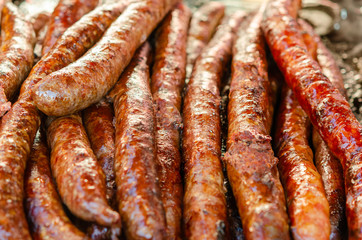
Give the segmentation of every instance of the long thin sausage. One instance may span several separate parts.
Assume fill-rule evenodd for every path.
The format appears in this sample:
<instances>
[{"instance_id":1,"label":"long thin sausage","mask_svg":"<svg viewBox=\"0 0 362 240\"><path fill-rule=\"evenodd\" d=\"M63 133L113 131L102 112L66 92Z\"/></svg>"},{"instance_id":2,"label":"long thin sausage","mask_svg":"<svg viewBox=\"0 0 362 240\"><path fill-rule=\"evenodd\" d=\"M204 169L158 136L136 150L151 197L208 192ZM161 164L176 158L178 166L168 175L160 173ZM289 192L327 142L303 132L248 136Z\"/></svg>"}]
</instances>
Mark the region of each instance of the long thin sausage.
<instances>
[{"instance_id":1,"label":"long thin sausage","mask_svg":"<svg viewBox=\"0 0 362 240\"><path fill-rule=\"evenodd\" d=\"M60 0L58 4L55 8L50 18L48 25L48 29L43 44L42 55L44 55L50 50L57 40L66 30L68 28L81 18L81 17L95 8L98 4L99 0Z\"/></svg>"},{"instance_id":2,"label":"long thin sausage","mask_svg":"<svg viewBox=\"0 0 362 240\"><path fill-rule=\"evenodd\" d=\"M179 132L182 125L182 121L180 112L181 104L181 94L184 84L185 78L186 56L186 46L187 34L191 12L188 7L180 3L175 8L164 20L157 32L156 38L155 55L151 80L151 87L155 104L156 114L156 144L157 148L156 157L156 168L160 186L162 202L166 213L167 233L167 239L181 239L181 231L183 186L180 173L181 167L181 155L179 150L180 140Z\"/></svg>"},{"instance_id":3,"label":"long thin sausage","mask_svg":"<svg viewBox=\"0 0 362 240\"><path fill-rule=\"evenodd\" d=\"M51 173L50 167L49 154L44 131L39 130L35 139L31 154L29 159L25 177L25 205L28 218L33 239L68 239L81 240L85 238L85 234L76 228L71 222L66 215L56 189Z\"/></svg>"},{"instance_id":4,"label":"long thin sausage","mask_svg":"<svg viewBox=\"0 0 362 240\"><path fill-rule=\"evenodd\" d=\"M106 32L100 41L81 58L72 64L44 78L35 88L33 92L34 101L39 109L48 115L58 116L72 113L85 108L99 101L113 86L131 59L137 48L145 41L147 37L157 25L179 0L134 0L123 13L111 26Z\"/></svg>"},{"instance_id":5,"label":"long thin sausage","mask_svg":"<svg viewBox=\"0 0 362 240\"><path fill-rule=\"evenodd\" d=\"M25 19L14 4L10 2L5 4L2 12L1 25L1 40L2 44L0 48L0 116L10 109L10 103L8 101L16 92L32 67L34 59L33 50L36 39L32 24Z\"/></svg>"},{"instance_id":6,"label":"long thin sausage","mask_svg":"<svg viewBox=\"0 0 362 240\"><path fill-rule=\"evenodd\" d=\"M188 80L191 76L192 71L195 61L209 41L216 30L216 28L220 23L224 16L225 8L224 4L217 2L210 2L205 4L196 11L192 16L189 29L187 43L187 49L186 47L187 55L186 77Z\"/></svg>"},{"instance_id":7,"label":"long thin sausage","mask_svg":"<svg viewBox=\"0 0 362 240\"><path fill-rule=\"evenodd\" d=\"M246 239L289 239L289 228L282 185L280 181L277 166L277 160L274 155L271 145L270 128L271 122L270 103L270 85L267 73L267 64L263 38L260 26L262 15L262 8L245 28L240 28L237 41L234 46L232 63L231 80L228 109L228 130L227 151L223 159L242 222L243 229Z\"/></svg>"},{"instance_id":8,"label":"long thin sausage","mask_svg":"<svg viewBox=\"0 0 362 240\"><path fill-rule=\"evenodd\" d=\"M307 50L295 19L300 1L280 0L276 1L271 1L266 11L262 27L273 56L282 72L288 85L290 86L303 109L306 111L313 125L318 131L322 138L327 144L332 153L340 160L343 167L344 173L346 195L346 213L348 222L349 234L349 239L358 239L362 238L362 200L359 196L362 192L362 178L360 174L362 167L362 127L353 114L346 99L322 72L320 65L307 53Z\"/></svg>"},{"instance_id":9,"label":"long thin sausage","mask_svg":"<svg viewBox=\"0 0 362 240\"><path fill-rule=\"evenodd\" d=\"M235 32L246 14L237 12L235 15L231 16L229 20L220 25L214 36L196 61L187 90L184 101L183 116L184 124L182 145L183 149L185 165L184 169L185 177L184 214L185 234L187 239L227 239L227 214L223 171L221 160L221 130L220 109L221 103L220 92L221 82L224 70L231 57L232 47L233 41L236 35Z\"/></svg>"},{"instance_id":10,"label":"long thin sausage","mask_svg":"<svg viewBox=\"0 0 362 240\"><path fill-rule=\"evenodd\" d=\"M120 78L118 82L109 95L114 101L114 105L116 120L116 144L115 167L117 190L118 208L121 215L124 226L127 239L165 239L166 227L165 215L161 200L156 171L155 118L153 102L149 81L149 71L148 62L150 59L150 45L146 42L136 53L133 59Z\"/></svg>"}]
</instances>

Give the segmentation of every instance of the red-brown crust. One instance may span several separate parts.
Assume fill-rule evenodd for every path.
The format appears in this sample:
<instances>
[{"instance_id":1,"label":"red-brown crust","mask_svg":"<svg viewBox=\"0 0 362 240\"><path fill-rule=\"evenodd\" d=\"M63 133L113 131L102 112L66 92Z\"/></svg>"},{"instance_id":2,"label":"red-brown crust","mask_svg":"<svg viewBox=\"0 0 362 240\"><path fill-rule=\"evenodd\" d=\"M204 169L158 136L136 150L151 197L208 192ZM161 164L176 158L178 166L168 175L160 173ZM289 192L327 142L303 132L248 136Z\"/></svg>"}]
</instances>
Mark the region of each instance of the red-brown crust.
<instances>
[{"instance_id":1,"label":"red-brown crust","mask_svg":"<svg viewBox=\"0 0 362 240\"><path fill-rule=\"evenodd\" d=\"M165 215L160 196L160 192L157 180L155 157L156 157L155 132L155 116L152 96L149 83L149 71L148 62L150 59L150 45L146 42L136 53L133 59L123 73L118 82L110 94L110 96L114 101L114 105L116 120L116 144L115 167L117 190L118 207L125 228L125 232L127 239L165 239L166 227Z\"/></svg>"},{"instance_id":2,"label":"red-brown crust","mask_svg":"<svg viewBox=\"0 0 362 240\"><path fill-rule=\"evenodd\" d=\"M145 41L147 37L168 12L179 0L150 0L142 1L138 0L131 3L123 13L111 26L97 44L78 60L64 68L45 77L35 88L33 94L34 100L38 108L48 115L60 116L83 109L99 101L112 88L127 65L130 61L137 48Z\"/></svg>"},{"instance_id":3,"label":"red-brown crust","mask_svg":"<svg viewBox=\"0 0 362 240\"><path fill-rule=\"evenodd\" d=\"M50 121L47 131L48 142L51 149L51 167L53 175L58 187L59 193L64 203L74 215L87 221L93 221L105 226L120 226L120 218L119 214L111 209L108 205L106 198L105 176L92 150L84 128L83 129L82 121L79 115L75 114L55 119Z\"/></svg>"},{"instance_id":4,"label":"red-brown crust","mask_svg":"<svg viewBox=\"0 0 362 240\"><path fill-rule=\"evenodd\" d=\"M346 193L346 212L348 223L350 239L358 239L362 238L362 199L360 196L362 193L362 178L360 174L362 167L362 127L353 114L346 99L343 96L327 77L323 75L320 65L310 57L307 51L295 19L295 14L299 8L296 7L290 10L285 5L299 1L283 0L285 1L273 1L266 11L263 27L264 32L272 53L288 84L292 89L301 105L308 115L313 125L318 131L322 138L327 144L332 153L340 160L343 167Z\"/></svg>"},{"instance_id":5,"label":"red-brown crust","mask_svg":"<svg viewBox=\"0 0 362 240\"><path fill-rule=\"evenodd\" d=\"M232 46L236 30L246 14L238 12L231 16L229 20L220 25L213 38L204 49L196 61L186 93L184 101L183 114L184 126L182 143L185 164L184 168L185 178L184 212L185 235L187 239L226 239L228 235L227 216L227 208L226 203L223 170L221 159L221 130L220 109L221 105L220 90L222 78L226 66L231 58Z\"/></svg>"},{"instance_id":6,"label":"red-brown crust","mask_svg":"<svg viewBox=\"0 0 362 240\"><path fill-rule=\"evenodd\" d=\"M67 29L64 33L58 40L53 47L48 53L44 55L40 61L34 66L29 75L21 87L20 94L22 94L29 90L46 76L66 66L79 58L101 38L103 34L115 19L119 16L126 6L126 4L122 3L109 4L101 6L84 16L77 22Z\"/></svg>"},{"instance_id":7,"label":"red-brown crust","mask_svg":"<svg viewBox=\"0 0 362 240\"><path fill-rule=\"evenodd\" d=\"M289 228L282 185L280 181L277 166L277 160L274 155L271 145L271 139L269 132L272 117L270 113L270 87L268 79L263 37L260 29L261 11L244 27L240 28L233 52L232 70L228 109L228 130L227 151L224 157L224 161L242 221L243 229L246 239L289 239Z\"/></svg>"},{"instance_id":8,"label":"red-brown crust","mask_svg":"<svg viewBox=\"0 0 362 240\"><path fill-rule=\"evenodd\" d=\"M56 240L64 239L81 240L85 238L85 234L76 228L71 222L66 215L59 197L51 174L49 158L49 153L44 132L39 130L34 142L28 163L25 178L25 204L26 212L29 222L33 239L37 240L44 239L51 239Z\"/></svg>"},{"instance_id":9,"label":"red-brown crust","mask_svg":"<svg viewBox=\"0 0 362 240\"><path fill-rule=\"evenodd\" d=\"M186 53L187 51L186 79L190 79L191 75L195 61L209 41L216 30L221 21L224 16L225 8L224 4L220 2L210 2L205 4L196 11L192 16L192 17L188 34ZM188 80L185 81L188 82Z\"/></svg>"},{"instance_id":10,"label":"red-brown crust","mask_svg":"<svg viewBox=\"0 0 362 240\"><path fill-rule=\"evenodd\" d=\"M84 15L89 12L93 9L98 5L99 0L60 0L58 4L55 8L50 18L48 25L48 29L43 44L42 55L44 55L50 50L57 40L66 30L68 28L81 18Z\"/></svg>"}]
</instances>

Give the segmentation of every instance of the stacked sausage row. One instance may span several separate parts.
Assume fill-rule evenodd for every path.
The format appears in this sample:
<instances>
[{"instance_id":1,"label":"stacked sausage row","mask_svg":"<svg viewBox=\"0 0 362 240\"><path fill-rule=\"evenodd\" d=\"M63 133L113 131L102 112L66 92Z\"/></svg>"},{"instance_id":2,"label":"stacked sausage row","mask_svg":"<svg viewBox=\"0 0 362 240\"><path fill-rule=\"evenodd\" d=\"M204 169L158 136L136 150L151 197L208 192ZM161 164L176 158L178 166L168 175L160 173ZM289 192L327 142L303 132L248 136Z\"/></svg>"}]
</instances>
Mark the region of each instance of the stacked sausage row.
<instances>
[{"instance_id":1,"label":"stacked sausage row","mask_svg":"<svg viewBox=\"0 0 362 240\"><path fill-rule=\"evenodd\" d=\"M271 1L252 14L240 12L224 17L224 6L216 1L205 4L191 16L190 10L178 0L149 0L113 1L100 5L97 0L61 0L45 25L42 16L27 20L12 3L5 3L2 11L0 81L0 111L2 115L0 131L0 239L7 239L183 239L237 239L228 213L225 180L230 184L246 239L342 239L346 237L346 215L349 239L360 239L362 235L362 207L360 201L360 172L361 126L354 117L345 98L342 77L330 53L308 23L296 18L301 1L281 0ZM226 152L222 158L221 89L228 85L229 89L227 115ZM273 118L281 87L281 97L273 128ZM34 65L34 50L41 59ZM231 62L230 83L226 80ZM36 45L41 46L42 51L36 51Z\"/></svg>"}]
</instances>

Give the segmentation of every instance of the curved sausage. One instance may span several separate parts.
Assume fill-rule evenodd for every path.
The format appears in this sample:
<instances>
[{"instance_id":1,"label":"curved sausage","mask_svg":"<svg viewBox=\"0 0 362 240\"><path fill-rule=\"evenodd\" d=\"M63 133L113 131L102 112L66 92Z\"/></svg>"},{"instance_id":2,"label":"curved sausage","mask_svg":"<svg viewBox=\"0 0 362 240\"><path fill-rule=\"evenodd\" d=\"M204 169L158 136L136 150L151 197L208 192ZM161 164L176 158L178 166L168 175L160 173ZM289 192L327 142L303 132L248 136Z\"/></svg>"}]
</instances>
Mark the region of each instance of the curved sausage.
<instances>
[{"instance_id":1,"label":"curved sausage","mask_svg":"<svg viewBox=\"0 0 362 240\"><path fill-rule=\"evenodd\" d=\"M89 12L97 6L99 1L97 0L60 0L58 4L55 8L50 18L48 25L48 29L44 39L43 47L42 51L42 55L44 55L50 50L57 40L66 30L68 28L81 18L84 15Z\"/></svg>"},{"instance_id":2,"label":"curved sausage","mask_svg":"<svg viewBox=\"0 0 362 240\"><path fill-rule=\"evenodd\" d=\"M23 94L44 78L46 76L66 66L79 58L101 38L103 34L115 19L119 16L126 6L126 4L120 2L113 4L106 4L97 8L84 16L78 21L66 30L62 36L60 37L51 50L50 49L33 68L28 77L23 84L19 94Z\"/></svg>"},{"instance_id":3,"label":"curved sausage","mask_svg":"<svg viewBox=\"0 0 362 240\"><path fill-rule=\"evenodd\" d=\"M1 40L2 44L0 48L0 116L10 109L11 103L7 101L14 95L29 72L33 65L34 58L33 51L36 39L32 24L25 19L14 4L8 1L3 8L1 22Z\"/></svg>"},{"instance_id":4,"label":"curved sausage","mask_svg":"<svg viewBox=\"0 0 362 240\"><path fill-rule=\"evenodd\" d=\"M242 226L246 239L289 239L289 228L282 185L280 181L277 166L277 160L274 155L271 145L270 128L272 117L270 111L270 85L267 73L267 63L265 54L263 37L260 27L262 8L251 20L247 25L240 28L237 40L234 45L231 74L231 80L228 109L228 128L227 151L223 159L242 222Z\"/></svg>"},{"instance_id":5,"label":"curved sausage","mask_svg":"<svg viewBox=\"0 0 362 240\"><path fill-rule=\"evenodd\" d=\"M114 211L107 205L106 194L105 177L100 166L99 166L92 150L84 128L83 128L81 119L79 115L70 115L50 121L47 132L49 146L51 147L51 169L59 191L60 196L65 204L74 215L87 221L93 221L105 226L120 226L120 217L118 213Z\"/></svg>"},{"instance_id":6,"label":"curved sausage","mask_svg":"<svg viewBox=\"0 0 362 240\"><path fill-rule=\"evenodd\" d=\"M75 62L62 69L47 76L34 89L33 94L34 100L38 108L48 115L59 116L78 111L87 107L94 103L98 102L113 86L131 59L137 48L145 41L147 37L168 12L179 0L134 0L123 13L112 25L106 32L99 42L82 57Z\"/></svg>"},{"instance_id":7,"label":"curved sausage","mask_svg":"<svg viewBox=\"0 0 362 240\"><path fill-rule=\"evenodd\" d=\"M26 211L31 229L33 239L51 239L58 240L65 239L80 240L85 238L85 234L76 228L71 222L66 215L59 197L51 174L49 158L49 153L44 132L40 129L36 136L29 159L25 177L25 203Z\"/></svg>"},{"instance_id":8,"label":"curved sausage","mask_svg":"<svg viewBox=\"0 0 362 240\"><path fill-rule=\"evenodd\" d=\"M181 239L181 231L183 187L180 173L181 167L181 155L179 150L180 142L179 132L182 125L182 121L180 113L181 103L181 93L184 85L185 77L186 55L186 45L187 33L191 12L188 7L180 3L175 8L163 21L158 29L155 40L155 55L151 80L151 87L156 111L156 166L161 192L161 199L166 213L167 235L167 239Z\"/></svg>"},{"instance_id":9,"label":"curved sausage","mask_svg":"<svg viewBox=\"0 0 362 240\"><path fill-rule=\"evenodd\" d=\"M275 0L270 2L266 12L262 27L273 56L282 72L288 85L291 87L302 108L306 111L313 125L318 131L322 138L327 144L332 153L339 159L343 167L346 195L346 212L350 239L358 239L362 238L362 198L358 197L362 194L362 177L359 175L362 170L362 127L353 114L346 99L323 73L320 66L308 53L302 37L298 29L297 23L295 19L298 6L295 2L301 1L279 0Z\"/></svg>"},{"instance_id":10,"label":"curved sausage","mask_svg":"<svg viewBox=\"0 0 362 240\"><path fill-rule=\"evenodd\" d=\"M213 38L203 50L201 54L196 61L186 93L184 101L183 116L184 123L182 144L184 156L185 187L184 204L184 213L185 235L187 239L226 239L228 235L227 230L227 208L226 203L223 170L221 159L221 132L220 109L221 103L220 92L221 82L224 70L231 57L232 47L233 41L235 37L235 32L246 14L237 12L227 21L220 25Z\"/></svg>"},{"instance_id":11,"label":"curved sausage","mask_svg":"<svg viewBox=\"0 0 362 240\"><path fill-rule=\"evenodd\" d=\"M191 76L195 61L209 41L213 35L221 21L224 16L225 8L224 4L220 2L207 2L195 12L192 17L188 34L186 51L187 53L186 78L186 84Z\"/></svg>"},{"instance_id":12,"label":"curved sausage","mask_svg":"<svg viewBox=\"0 0 362 240\"><path fill-rule=\"evenodd\" d=\"M148 62L150 59L150 45L146 42L136 53L131 62L123 73L118 82L109 95L114 101L114 105L116 120L116 144L115 167L117 190L118 208L122 218L127 239L165 239L166 227L165 215L161 200L156 171L155 118L153 101L149 83L149 71Z\"/></svg>"}]
</instances>

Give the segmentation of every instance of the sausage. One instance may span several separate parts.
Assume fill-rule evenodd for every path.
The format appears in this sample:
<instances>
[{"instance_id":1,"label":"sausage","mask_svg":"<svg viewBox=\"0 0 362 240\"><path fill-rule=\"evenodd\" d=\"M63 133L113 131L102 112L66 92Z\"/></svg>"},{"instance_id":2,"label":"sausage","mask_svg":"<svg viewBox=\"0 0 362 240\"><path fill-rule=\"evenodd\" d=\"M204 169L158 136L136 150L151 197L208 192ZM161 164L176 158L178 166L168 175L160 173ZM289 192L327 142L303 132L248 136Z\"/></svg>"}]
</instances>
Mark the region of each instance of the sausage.
<instances>
[{"instance_id":1,"label":"sausage","mask_svg":"<svg viewBox=\"0 0 362 240\"><path fill-rule=\"evenodd\" d=\"M36 40L34 31L31 23L27 21L16 6L10 2L7 2L3 8L1 22L1 40L2 44L0 48L0 116L10 109L11 103L7 100L14 96L14 95L29 72L33 64L34 57L33 54L33 50Z\"/></svg>"},{"instance_id":2,"label":"sausage","mask_svg":"<svg viewBox=\"0 0 362 240\"><path fill-rule=\"evenodd\" d=\"M343 169L339 161L329 150L327 145L321 138L317 130L313 127L313 145L315 152L315 165L322 178L326 195L330 208L330 212L331 232L330 239L344 239L344 233L346 229L345 208L345 195L343 173ZM346 96L346 92L343 85L343 79L338 67L331 54L322 42L320 38L309 24L298 18L298 24L302 30L303 38L309 52L313 52L312 56L319 61L322 71L338 89L342 93L345 98Z\"/></svg>"},{"instance_id":3,"label":"sausage","mask_svg":"<svg viewBox=\"0 0 362 240\"><path fill-rule=\"evenodd\" d=\"M30 20L32 24L36 35L38 36L38 35L40 31L48 22L50 18L51 13L44 11L32 16L32 18Z\"/></svg>"},{"instance_id":4,"label":"sausage","mask_svg":"<svg viewBox=\"0 0 362 240\"><path fill-rule=\"evenodd\" d=\"M115 170L117 189L118 208L124 225L125 233L127 239L165 239L166 224L165 215L161 200L156 171L155 118L153 102L149 81L149 72L148 61L150 61L150 45L146 42L135 54L131 62L121 76L116 85L108 96L114 101L116 137Z\"/></svg>"},{"instance_id":5,"label":"sausage","mask_svg":"<svg viewBox=\"0 0 362 240\"><path fill-rule=\"evenodd\" d=\"M183 187L180 173L181 167L181 154L179 150L180 140L179 132L182 126L182 121L180 113L181 107L181 93L184 85L186 60L186 43L189 21L191 16L191 12L188 7L180 3L175 8L172 12L168 14L159 27L155 39L155 55L151 80L151 88L155 105L156 123L156 131L155 135L156 143L156 167L161 193L161 199L165 210L167 227L166 231L167 239L181 239L181 231Z\"/></svg>"},{"instance_id":6,"label":"sausage","mask_svg":"<svg viewBox=\"0 0 362 240\"><path fill-rule=\"evenodd\" d=\"M68 28L81 18L81 17L95 8L98 4L98 0L60 0L58 4L55 8L51 16L48 25L48 29L44 41L42 51L42 55L44 55L50 50L57 40L66 30Z\"/></svg>"},{"instance_id":7,"label":"sausage","mask_svg":"<svg viewBox=\"0 0 362 240\"><path fill-rule=\"evenodd\" d=\"M263 8L246 25L240 28L237 39L234 45L231 69L231 80L228 109L228 127L227 150L223 158L229 181L231 185L241 219L244 233L246 239L289 239L288 217L286 211L284 195L277 168L277 161L272 150L270 132L271 119L270 106L270 85L267 73L267 64L263 38L260 26Z\"/></svg>"},{"instance_id":8,"label":"sausage","mask_svg":"<svg viewBox=\"0 0 362 240\"><path fill-rule=\"evenodd\" d=\"M188 81L190 79L194 64L196 60L213 35L221 21L224 16L225 8L224 4L217 2L208 2L198 9L192 16L189 29L187 41L187 46L186 50L187 54L186 77L186 84Z\"/></svg>"},{"instance_id":9,"label":"sausage","mask_svg":"<svg viewBox=\"0 0 362 240\"><path fill-rule=\"evenodd\" d=\"M106 32L100 41L81 58L72 64L64 68L45 77L33 90L33 95L34 101L39 109L48 115L59 116L78 111L87 107L94 103L98 102L113 86L131 59L136 50L168 12L179 0L136 0L131 2L123 13L112 25Z\"/></svg>"},{"instance_id":10,"label":"sausage","mask_svg":"<svg viewBox=\"0 0 362 240\"><path fill-rule=\"evenodd\" d=\"M293 91L301 106L305 111L309 117L313 125L318 131L322 138L327 144L332 153L340 160L343 168L345 182L346 200L346 212L350 239L358 239L362 238L362 200L359 196L362 192L362 179L359 174L362 170L361 158L362 140L362 127L353 114L346 99L323 73L320 66L308 53L302 37L298 29L297 23L295 19L300 1L276 0L269 3L262 26L265 36L274 58L283 74L288 85Z\"/></svg>"},{"instance_id":11,"label":"sausage","mask_svg":"<svg viewBox=\"0 0 362 240\"><path fill-rule=\"evenodd\" d=\"M49 154L44 131L39 130L37 134L33 145L25 175L25 204L27 217L28 217L33 239L69 239L80 240L85 238L85 234L83 233L74 226L65 214L54 183L52 177L49 162Z\"/></svg>"},{"instance_id":12,"label":"sausage","mask_svg":"<svg viewBox=\"0 0 362 240\"><path fill-rule=\"evenodd\" d=\"M227 228L227 208L226 203L223 170L221 159L221 129L220 112L221 100L220 93L221 81L225 68L231 57L232 45L235 35L236 30L245 16L244 13L237 12L220 26L212 39L202 52L196 61L186 93L184 101L183 114L183 118L184 124L182 145L184 157L185 188L184 203L184 213L185 235L187 239L226 239L228 235Z\"/></svg>"},{"instance_id":13,"label":"sausage","mask_svg":"<svg viewBox=\"0 0 362 240\"><path fill-rule=\"evenodd\" d=\"M64 67L73 62L80 57L100 39L105 31L118 16L119 16L126 6L123 2L112 4L106 4L97 8L84 16L77 22L67 29L55 44L53 48L46 54L42 58L33 68L28 77L21 87L20 94L23 94L46 76Z\"/></svg>"},{"instance_id":14,"label":"sausage","mask_svg":"<svg viewBox=\"0 0 362 240\"><path fill-rule=\"evenodd\" d=\"M93 221L101 225L108 226L120 226L120 216L107 205L106 194L105 177L90 146L81 118L77 113L52 120L49 120L47 132L48 143L51 148L51 169L59 191L61 198L65 204L74 215L87 221Z\"/></svg>"}]
</instances>

